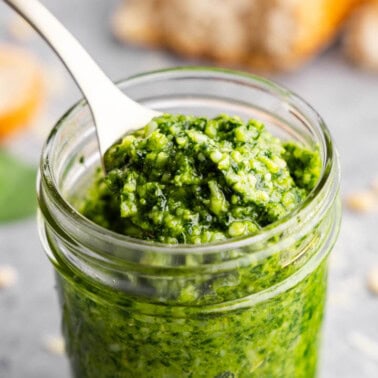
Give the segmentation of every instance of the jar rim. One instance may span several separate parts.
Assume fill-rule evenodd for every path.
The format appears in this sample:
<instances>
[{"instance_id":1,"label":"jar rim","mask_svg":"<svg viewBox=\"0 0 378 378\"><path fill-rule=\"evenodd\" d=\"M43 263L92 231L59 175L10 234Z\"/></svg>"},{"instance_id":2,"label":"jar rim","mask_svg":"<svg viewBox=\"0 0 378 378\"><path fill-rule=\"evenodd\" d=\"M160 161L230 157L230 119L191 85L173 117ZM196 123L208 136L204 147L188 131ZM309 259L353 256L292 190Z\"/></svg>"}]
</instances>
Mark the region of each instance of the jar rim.
<instances>
[{"instance_id":1,"label":"jar rim","mask_svg":"<svg viewBox=\"0 0 378 378\"><path fill-rule=\"evenodd\" d=\"M67 201L59 190L49 158L54 139L67 118L76 111L87 106L86 101L81 99L68 109L55 125L49 135L42 150L38 187L43 184L51 198L59 205L59 209L64 217L72 222L80 231L121 247L136 250L140 249L162 254L181 253L202 254L220 252L232 248L236 249L264 242L275 235L283 232L296 224L298 216L307 218L312 210L311 205L315 199L322 196L329 188L333 189L331 194L326 196L328 201L323 207L327 209L337 195L339 179L339 174L337 180L337 186L330 183L334 170L338 174L339 169L337 156L329 130L322 118L314 108L299 96L290 90L270 80L260 76L244 72L223 68L199 66L182 66L145 72L133 75L123 80L117 81L116 85L132 85L152 79L160 75L190 74L201 75L223 76L241 85L250 85L256 82L264 86L267 91L274 91L279 95L296 102L314 115L324 143L324 157L322 174L316 185L303 202L284 217L273 223L263 228L257 234L202 244L167 244L154 241L149 241L135 238L112 231L94 223L85 217L73 206Z\"/></svg>"}]
</instances>

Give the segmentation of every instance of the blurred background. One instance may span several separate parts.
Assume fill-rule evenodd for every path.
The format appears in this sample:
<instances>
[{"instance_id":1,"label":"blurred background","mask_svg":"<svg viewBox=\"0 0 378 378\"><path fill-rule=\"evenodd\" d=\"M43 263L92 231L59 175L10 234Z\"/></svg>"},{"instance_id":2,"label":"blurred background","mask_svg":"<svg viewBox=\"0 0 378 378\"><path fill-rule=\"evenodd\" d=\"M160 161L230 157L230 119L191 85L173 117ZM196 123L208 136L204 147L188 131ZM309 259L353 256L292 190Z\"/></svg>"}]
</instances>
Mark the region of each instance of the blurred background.
<instances>
[{"instance_id":1,"label":"blurred background","mask_svg":"<svg viewBox=\"0 0 378 378\"><path fill-rule=\"evenodd\" d=\"M113 80L118 80L139 72L180 65L214 65L231 67L265 75L301 95L323 116L332 133L341 157L344 214L340 237L331 259L330 282L320 374L320 378L376 378L378 374L378 2L357 0L225 0L221 2L214 0L43 0L44 4L73 32ZM17 16L0 1L0 377L64 378L69 376L60 331L60 322L52 269L38 241L35 216L35 178L41 147L49 131L61 115L79 98L80 94L64 68L44 42Z\"/></svg>"}]
</instances>

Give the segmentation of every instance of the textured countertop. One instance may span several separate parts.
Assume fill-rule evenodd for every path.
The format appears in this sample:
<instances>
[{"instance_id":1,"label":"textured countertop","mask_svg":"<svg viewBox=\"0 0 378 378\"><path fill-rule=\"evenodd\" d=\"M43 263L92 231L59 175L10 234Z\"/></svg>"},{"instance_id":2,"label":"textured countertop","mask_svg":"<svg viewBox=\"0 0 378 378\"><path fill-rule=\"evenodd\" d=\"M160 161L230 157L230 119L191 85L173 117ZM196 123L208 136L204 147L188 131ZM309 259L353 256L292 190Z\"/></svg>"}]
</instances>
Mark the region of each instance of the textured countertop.
<instances>
[{"instance_id":1,"label":"textured countertop","mask_svg":"<svg viewBox=\"0 0 378 378\"><path fill-rule=\"evenodd\" d=\"M0 226L0 265L12 265L19 275L15 286L0 291L0 378L64 378L69 376L68 365L64 357L53 351L59 347L50 341L60 334L59 314L54 285L52 269L39 244L35 219ZM330 282L320 374L320 378L374 378L378 376L378 297L367 291L366 280L369 269L378 265L378 214L354 214L345 209L340 236L331 259ZM314 106L325 119L330 128L340 153L342 168L342 192L347 194L367 187L373 178L378 176L378 76L359 71L345 63L338 49L331 49L299 72L272 77L277 81L298 93ZM79 38L108 74L116 80L137 72L188 63L165 53L131 47L122 47L113 40L109 32L108 19L116 1L102 0L46 0L45 3ZM52 123L80 95L68 76L63 74L63 88L48 105L48 119ZM48 48L37 38L31 45L46 64L59 71L59 64ZM0 36L13 16L4 4L0 4ZM26 151L31 160L37 161L40 147L39 141L34 141Z\"/></svg>"}]
</instances>

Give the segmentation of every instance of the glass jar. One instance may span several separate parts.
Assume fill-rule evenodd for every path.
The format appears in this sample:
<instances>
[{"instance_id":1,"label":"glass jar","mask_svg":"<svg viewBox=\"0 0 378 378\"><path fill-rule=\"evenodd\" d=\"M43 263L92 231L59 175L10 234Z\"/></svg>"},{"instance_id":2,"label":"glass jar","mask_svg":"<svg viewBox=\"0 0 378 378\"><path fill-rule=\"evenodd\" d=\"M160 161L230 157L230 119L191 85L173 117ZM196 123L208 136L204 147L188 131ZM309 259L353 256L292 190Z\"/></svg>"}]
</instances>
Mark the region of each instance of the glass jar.
<instances>
[{"instance_id":1,"label":"glass jar","mask_svg":"<svg viewBox=\"0 0 378 378\"><path fill-rule=\"evenodd\" d=\"M326 291L327 258L337 236L340 218L339 181L338 159L328 130L319 115L305 102L290 92L263 78L227 70L191 67L165 70L139 75L120 83L120 88L137 101L162 112L213 116L223 113L262 120L272 133L283 139L295 140L312 149L318 148L323 162L323 171L319 183L295 212L253 236L204 245L167 245L135 239L109 231L87 220L76 209L93 179L94 173L100 163L95 131L89 110L84 102L80 102L67 112L52 131L43 150L39 180L39 231L44 248L56 270L66 348L74 377L207 377L211 378L250 377L315 377L319 342Z\"/></svg>"}]
</instances>

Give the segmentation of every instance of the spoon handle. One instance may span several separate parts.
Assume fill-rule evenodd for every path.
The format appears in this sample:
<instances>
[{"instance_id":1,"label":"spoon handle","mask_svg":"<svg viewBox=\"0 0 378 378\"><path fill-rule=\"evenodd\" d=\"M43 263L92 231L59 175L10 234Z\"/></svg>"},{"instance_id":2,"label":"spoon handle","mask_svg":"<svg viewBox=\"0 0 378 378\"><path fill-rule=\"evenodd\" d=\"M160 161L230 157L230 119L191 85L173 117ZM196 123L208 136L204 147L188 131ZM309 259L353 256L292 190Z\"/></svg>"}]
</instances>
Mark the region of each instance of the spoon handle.
<instances>
[{"instance_id":1,"label":"spoon handle","mask_svg":"<svg viewBox=\"0 0 378 378\"><path fill-rule=\"evenodd\" d=\"M86 98L93 108L97 107L99 101L103 102L104 94L110 91L118 90L71 33L37 0L3 0L8 4L28 22L46 41L53 49L68 69L75 81Z\"/></svg>"},{"instance_id":2,"label":"spoon handle","mask_svg":"<svg viewBox=\"0 0 378 378\"><path fill-rule=\"evenodd\" d=\"M101 155L103 156L109 147L129 130L128 126L133 120L133 128L142 127L159 113L146 108L129 98L110 80L71 33L37 0L3 0L25 19L47 42L53 49L64 64L77 84L86 99L93 117Z\"/></svg>"}]
</instances>

